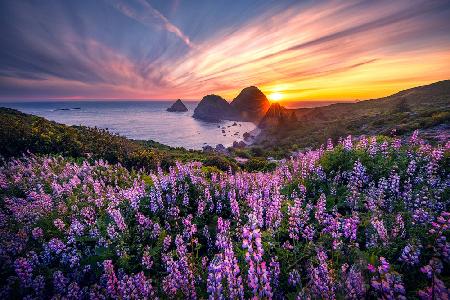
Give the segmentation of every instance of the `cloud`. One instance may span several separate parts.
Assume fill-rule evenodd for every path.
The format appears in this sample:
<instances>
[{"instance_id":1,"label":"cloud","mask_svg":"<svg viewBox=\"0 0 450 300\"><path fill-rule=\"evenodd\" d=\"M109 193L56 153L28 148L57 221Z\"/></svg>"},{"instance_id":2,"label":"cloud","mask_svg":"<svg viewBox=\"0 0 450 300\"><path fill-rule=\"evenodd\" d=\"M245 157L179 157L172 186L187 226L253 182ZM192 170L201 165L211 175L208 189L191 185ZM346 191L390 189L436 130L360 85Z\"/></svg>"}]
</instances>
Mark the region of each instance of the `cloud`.
<instances>
[{"instance_id":1,"label":"cloud","mask_svg":"<svg viewBox=\"0 0 450 300\"><path fill-rule=\"evenodd\" d=\"M279 84L287 85L289 90L296 90L295 86L313 85L319 98L320 87L327 91L329 87L342 88L343 85L356 87L363 83L361 90L366 89L371 80L375 81L384 76L382 70L374 71L370 65L379 66L403 59L395 68L407 73L414 69L422 73L422 82L432 81L437 73L432 61L445 62L446 56L450 48L450 38L442 36L442 28L450 29L450 23L441 20L450 15L448 6L443 2L416 1L413 6L402 2L381 2L364 6L360 3L348 2L337 5L327 3L307 8L293 8L274 15L264 15L249 22L230 35L218 36L198 46L199 51L193 51L178 64L171 81L184 82L194 84L193 90L203 89L205 93L214 91L219 82L226 82L229 89L221 92L229 97L236 94L237 90L249 84L259 84L267 91ZM417 52L412 52L410 47L422 48L431 60L416 61ZM398 80L397 76L405 76L399 72L390 72L385 69L385 73L392 73L392 81ZM361 70L370 70L359 79L352 74ZM438 73L450 77L450 71ZM299 93L290 97L302 97ZM447 65L443 62L442 69ZM441 37L439 42L435 37Z\"/></svg>"},{"instance_id":2,"label":"cloud","mask_svg":"<svg viewBox=\"0 0 450 300\"><path fill-rule=\"evenodd\" d=\"M143 0L139 0L135 1L140 5L140 10L136 9L131 6L120 0L107 0L112 6L125 15L147 26L153 27L154 26L158 26L174 34L184 42L188 47L194 47L190 40L188 36L183 33L179 28L172 23L163 15L157 10L150 5L147 1Z\"/></svg>"},{"instance_id":3,"label":"cloud","mask_svg":"<svg viewBox=\"0 0 450 300\"><path fill-rule=\"evenodd\" d=\"M209 34L203 36L193 44L185 32L196 32L187 26L182 30L145 0L126 2L119 0L108 0L104 2L87 2L82 7L75 3L73 9L45 5L35 7L30 3L16 3L4 13L15 17L0 20L0 41L7 46L0 49L0 97L33 96L44 97L47 89L49 97L149 98L168 99L181 97L195 99L209 93L217 93L232 99L245 85L258 85L266 92L281 90L286 93L286 99L342 99L374 97L412 86L450 77L449 59L450 55L450 5L443 1L416 0L411 3L400 1L375 1L316 2L275 8L265 5L265 10L238 24L230 21L225 27L216 28L209 23L202 25L211 27ZM206 11L190 16L179 5L175 14L187 20L196 18L195 30ZM173 19L180 24L186 24L177 19Z\"/></svg>"}]
</instances>

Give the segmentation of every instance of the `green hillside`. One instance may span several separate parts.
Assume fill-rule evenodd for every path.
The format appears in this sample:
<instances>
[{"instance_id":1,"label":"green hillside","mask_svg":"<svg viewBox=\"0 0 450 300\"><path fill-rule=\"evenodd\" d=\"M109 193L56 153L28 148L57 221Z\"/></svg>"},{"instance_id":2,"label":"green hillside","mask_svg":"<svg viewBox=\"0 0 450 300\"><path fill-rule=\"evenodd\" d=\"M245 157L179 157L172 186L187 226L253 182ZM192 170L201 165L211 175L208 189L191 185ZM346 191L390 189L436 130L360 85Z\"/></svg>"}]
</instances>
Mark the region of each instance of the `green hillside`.
<instances>
[{"instance_id":1,"label":"green hillside","mask_svg":"<svg viewBox=\"0 0 450 300\"><path fill-rule=\"evenodd\" d=\"M445 132L449 132L450 114L450 80L445 80L428 85L405 90L384 98L368 100L355 103L340 103L323 107L286 110L286 119L294 112L297 120L292 122L292 118L278 126L274 126L264 129L258 140L258 145L272 149L277 148L295 150L301 148L316 146L325 143L328 136L335 139L349 134L356 135L364 134L369 135L390 134L394 128L397 135L409 134L416 129L421 130L424 137L431 141L436 140L445 141Z\"/></svg>"},{"instance_id":2,"label":"green hillside","mask_svg":"<svg viewBox=\"0 0 450 300\"><path fill-rule=\"evenodd\" d=\"M101 129L81 126L68 126L44 119L44 118L22 113L14 109L0 108L0 155L6 158L20 155L28 151L38 154L60 154L67 157L80 158L104 159L112 163L120 163L129 168L138 168L155 169L159 165L164 169L174 165L178 161L182 162L193 161L200 161L206 166L213 166L224 171L237 166L233 159L212 153L205 153L201 151L187 150L183 148L174 148L151 141L137 141L128 139Z\"/></svg>"}]
</instances>

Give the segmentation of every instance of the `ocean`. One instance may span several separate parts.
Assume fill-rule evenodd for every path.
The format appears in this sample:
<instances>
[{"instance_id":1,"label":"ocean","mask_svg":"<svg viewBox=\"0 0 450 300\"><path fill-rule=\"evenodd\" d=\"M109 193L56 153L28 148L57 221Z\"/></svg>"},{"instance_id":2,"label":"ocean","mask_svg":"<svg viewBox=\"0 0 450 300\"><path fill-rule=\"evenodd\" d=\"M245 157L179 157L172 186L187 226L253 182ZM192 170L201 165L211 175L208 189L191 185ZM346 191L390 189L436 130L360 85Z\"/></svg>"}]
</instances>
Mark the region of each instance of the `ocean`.
<instances>
[{"instance_id":1,"label":"ocean","mask_svg":"<svg viewBox=\"0 0 450 300\"><path fill-rule=\"evenodd\" d=\"M14 108L23 112L43 117L47 119L68 125L81 125L102 128L132 139L147 140L153 140L174 147L183 147L187 149L201 149L206 145L215 146L222 143L225 147L231 146L234 141L242 141L244 132L250 132L257 127L251 122L239 122L233 127L234 121L223 121L219 123L213 123L197 120L192 117L195 108L199 102L184 102L189 112L167 112L166 110L174 101L47 101L45 102L28 102L0 103L0 107Z\"/></svg>"}]
</instances>

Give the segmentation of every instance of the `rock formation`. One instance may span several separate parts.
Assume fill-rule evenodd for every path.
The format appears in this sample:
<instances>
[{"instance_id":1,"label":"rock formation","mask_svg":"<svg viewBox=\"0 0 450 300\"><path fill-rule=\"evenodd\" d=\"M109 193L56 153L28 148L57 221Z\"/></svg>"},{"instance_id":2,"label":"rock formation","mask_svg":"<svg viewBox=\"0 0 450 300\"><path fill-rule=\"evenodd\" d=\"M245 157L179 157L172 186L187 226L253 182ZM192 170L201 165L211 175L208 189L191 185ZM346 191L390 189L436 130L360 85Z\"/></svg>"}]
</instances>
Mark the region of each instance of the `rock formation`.
<instances>
[{"instance_id":1,"label":"rock formation","mask_svg":"<svg viewBox=\"0 0 450 300\"><path fill-rule=\"evenodd\" d=\"M270 106L270 103L265 95L258 88L254 86L249 86L251 87L244 88L239 94L231 103L231 105L235 110L239 112L241 119L245 121L249 121L257 123L263 118Z\"/></svg>"},{"instance_id":2,"label":"rock formation","mask_svg":"<svg viewBox=\"0 0 450 300\"><path fill-rule=\"evenodd\" d=\"M221 97L217 95L206 95L201 101L195 109L193 117L199 119L212 122L216 122L222 120L239 120L240 118L237 112L226 100Z\"/></svg>"},{"instance_id":3,"label":"rock formation","mask_svg":"<svg viewBox=\"0 0 450 300\"><path fill-rule=\"evenodd\" d=\"M173 103L171 107L167 108L167 111L170 112L184 112L188 111L187 107L184 104L179 98L175 103Z\"/></svg>"},{"instance_id":4,"label":"rock formation","mask_svg":"<svg viewBox=\"0 0 450 300\"><path fill-rule=\"evenodd\" d=\"M230 103L229 103L224 99L216 95L210 95L203 97L203 98L197 107L194 112L194 118L210 121L230 120L243 121L248 121L258 123L264 116L270 106L270 103L265 95L255 86L251 86L242 90L236 98ZM236 122L231 126L237 126Z\"/></svg>"},{"instance_id":5,"label":"rock formation","mask_svg":"<svg viewBox=\"0 0 450 300\"><path fill-rule=\"evenodd\" d=\"M278 103L273 103L267 112L258 125L258 127L264 129L264 128L275 127L291 122L295 122L297 119L294 111L291 111L285 108Z\"/></svg>"}]
</instances>

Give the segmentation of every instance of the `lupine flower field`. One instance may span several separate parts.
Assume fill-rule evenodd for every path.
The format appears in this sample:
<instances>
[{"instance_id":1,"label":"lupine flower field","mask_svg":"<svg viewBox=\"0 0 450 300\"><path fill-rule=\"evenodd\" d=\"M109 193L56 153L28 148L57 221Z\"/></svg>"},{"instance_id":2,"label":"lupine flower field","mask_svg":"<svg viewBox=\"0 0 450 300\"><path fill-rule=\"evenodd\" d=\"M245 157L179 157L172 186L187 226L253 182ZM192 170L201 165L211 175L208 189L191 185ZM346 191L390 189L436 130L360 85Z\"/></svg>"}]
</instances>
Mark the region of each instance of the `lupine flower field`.
<instances>
[{"instance_id":1,"label":"lupine flower field","mask_svg":"<svg viewBox=\"0 0 450 300\"><path fill-rule=\"evenodd\" d=\"M119 165L112 165L102 161L83 161L54 156L36 156L32 154L3 162L0 172L0 298L53 299L365 299L449 299L450 275L450 145L431 146L422 141L417 133L403 143L399 138L371 137L355 140L349 136L333 145L332 141L319 149L300 153L282 163L271 173L214 172L198 163L178 164L167 173L160 170L154 174L141 171L130 171Z\"/></svg>"}]
</instances>

